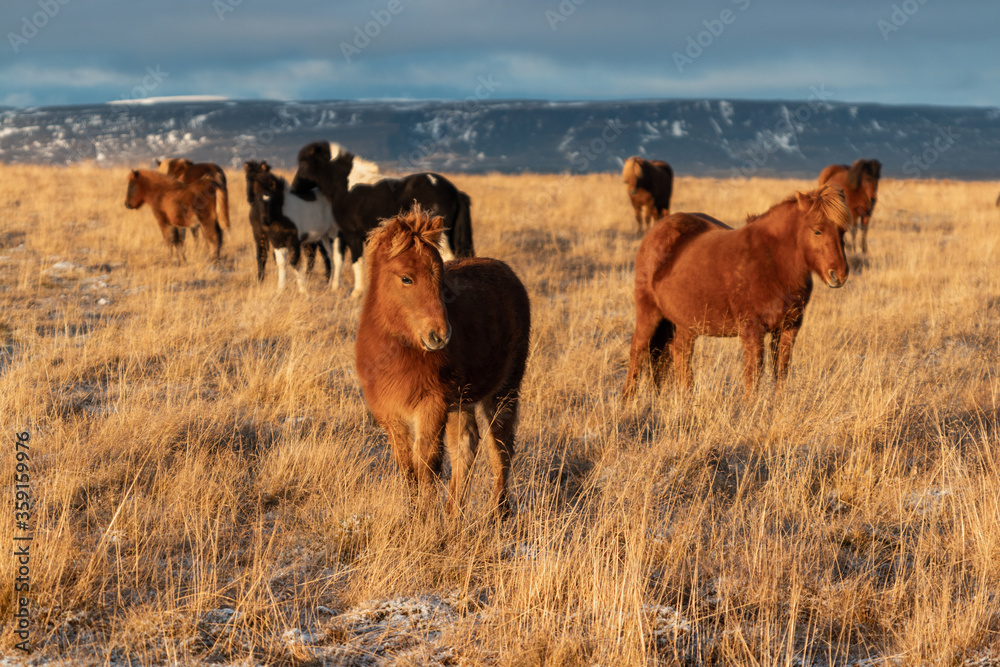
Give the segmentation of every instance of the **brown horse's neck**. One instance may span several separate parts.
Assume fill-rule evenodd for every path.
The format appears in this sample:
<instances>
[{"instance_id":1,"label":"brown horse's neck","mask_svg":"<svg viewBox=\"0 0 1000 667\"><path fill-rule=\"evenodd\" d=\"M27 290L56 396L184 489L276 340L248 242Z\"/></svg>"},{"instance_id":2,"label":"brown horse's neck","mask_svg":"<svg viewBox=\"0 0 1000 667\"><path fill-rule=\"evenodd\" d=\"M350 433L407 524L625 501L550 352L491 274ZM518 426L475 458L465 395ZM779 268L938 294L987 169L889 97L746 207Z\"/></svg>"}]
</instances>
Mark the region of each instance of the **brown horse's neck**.
<instances>
[{"instance_id":1,"label":"brown horse's neck","mask_svg":"<svg viewBox=\"0 0 1000 667\"><path fill-rule=\"evenodd\" d=\"M140 186L144 203L153 206L158 206L165 190L162 183L156 179L152 178L147 174L140 172L136 179Z\"/></svg>"},{"instance_id":2,"label":"brown horse's neck","mask_svg":"<svg viewBox=\"0 0 1000 667\"><path fill-rule=\"evenodd\" d=\"M804 285L809 279L811 272L801 248L798 243L799 236L798 231L803 222L795 201L780 203L747 224L751 234L755 233L760 242L766 244L774 261L779 280L785 285Z\"/></svg>"}]
</instances>

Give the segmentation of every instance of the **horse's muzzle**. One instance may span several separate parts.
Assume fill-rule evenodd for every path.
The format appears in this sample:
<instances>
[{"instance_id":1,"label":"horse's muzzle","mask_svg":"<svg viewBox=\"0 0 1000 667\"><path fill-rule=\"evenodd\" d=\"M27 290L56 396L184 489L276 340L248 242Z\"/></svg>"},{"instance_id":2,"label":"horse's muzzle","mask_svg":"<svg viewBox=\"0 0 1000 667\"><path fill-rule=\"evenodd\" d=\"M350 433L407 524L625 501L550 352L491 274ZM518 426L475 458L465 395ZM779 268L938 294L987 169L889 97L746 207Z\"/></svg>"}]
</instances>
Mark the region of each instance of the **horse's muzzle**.
<instances>
[{"instance_id":1,"label":"horse's muzzle","mask_svg":"<svg viewBox=\"0 0 1000 667\"><path fill-rule=\"evenodd\" d=\"M421 337L421 341L427 351L437 351L442 349L447 345L450 340L452 332L449 324L447 332L442 336L436 331L432 329L425 337Z\"/></svg>"},{"instance_id":2,"label":"horse's muzzle","mask_svg":"<svg viewBox=\"0 0 1000 667\"><path fill-rule=\"evenodd\" d=\"M824 278L828 286L832 288L838 288L842 286L846 283L846 274L843 280L838 277L835 271L831 269L828 273Z\"/></svg>"}]
</instances>

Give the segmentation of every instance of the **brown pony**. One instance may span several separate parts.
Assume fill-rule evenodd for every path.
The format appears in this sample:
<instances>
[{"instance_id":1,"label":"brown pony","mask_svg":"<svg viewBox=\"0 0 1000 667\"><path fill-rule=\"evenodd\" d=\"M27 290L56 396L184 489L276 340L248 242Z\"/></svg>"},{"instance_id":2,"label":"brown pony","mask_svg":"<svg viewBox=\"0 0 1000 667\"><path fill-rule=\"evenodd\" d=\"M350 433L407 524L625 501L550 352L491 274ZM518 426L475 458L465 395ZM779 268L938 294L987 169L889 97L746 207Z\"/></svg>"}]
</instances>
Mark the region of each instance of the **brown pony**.
<instances>
[{"instance_id":1,"label":"brown pony","mask_svg":"<svg viewBox=\"0 0 1000 667\"><path fill-rule=\"evenodd\" d=\"M748 218L748 224L736 230L705 214L674 214L658 222L643 238L636 256L635 294L637 319L631 345L629 370L623 393L628 398L634 393L642 368L651 360L656 387L673 361L680 383L689 389L693 383L690 361L695 339L698 335L740 337L744 351L746 388L753 391L760 377L766 333L771 334L770 347L776 381L780 384L786 379L792 346L800 328L812 288L812 272L816 272L829 287L841 287L849 274L842 241L850 219L841 191L832 185L808 192L797 192L759 216ZM664 354L669 345L670 358Z\"/></svg>"},{"instance_id":2,"label":"brown pony","mask_svg":"<svg viewBox=\"0 0 1000 667\"><path fill-rule=\"evenodd\" d=\"M424 512L433 504L435 482L441 471L445 439L452 469L447 506L448 514L463 505L482 427L495 476L493 498L495 511L504 516L510 512L507 488L513 454L520 388L529 348L530 302L524 286L508 265L495 259L463 258L443 264L438 248L443 229L442 217L431 218L419 206L372 229L366 244L367 283L356 345L356 365L365 397L376 420L386 431L399 466L420 495Z\"/></svg>"},{"instance_id":3,"label":"brown pony","mask_svg":"<svg viewBox=\"0 0 1000 667\"><path fill-rule=\"evenodd\" d=\"M672 168L665 162L661 160L648 161L635 155L625 161L622 174L634 211L638 230L642 232L644 227L648 229L652 223L669 213L674 177Z\"/></svg>"},{"instance_id":4,"label":"brown pony","mask_svg":"<svg viewBox=\"0 0 1000 667\"><path fill-rule=\"evenodd\" d=\"M228 195L227 180L223 169L218 165L210 162L200 163L195 163L186 158L167 158L157 161L158 172L171 176L189 184L207 176L217 184L215 204L217 211L217 217L222 228L228 231L230 229Z\"/></svg>"},{"instance_id":5,"label":"brown pony","mask_svg":"<svg viewBox=\"0 0 1000 667\"><path fill-rule=\"evenodd\" d=\"M145 203L149 205L172 256L176 253L182 263L186 263L183 245L185 229L190 228L194 236L199 227L203 230L206 241L214 248L213 260L218 261L222 242L222 232L218 222L215 203L218 184L210 178L203 178L189 184L149 169L133 170L129 174L125 206L130 209L137 209Z\"/></svg>"},{"instance_id":6,"label":"brown pony","mask_svg":"<svg viewBox=\"0 0 1000 667\"><path fill-rule=\"evenodd\" d=\"M831 183L844 190L846 203L851 215L850 229L852 251L856 248L855 238L858 226L862 228L862 252L868 254L867 235L868 227L876 202L881 169L881 163L877 160L858 159L851 166L834 164L823 169L818 179L818 185Z\"/></svg>"}]
</instances>

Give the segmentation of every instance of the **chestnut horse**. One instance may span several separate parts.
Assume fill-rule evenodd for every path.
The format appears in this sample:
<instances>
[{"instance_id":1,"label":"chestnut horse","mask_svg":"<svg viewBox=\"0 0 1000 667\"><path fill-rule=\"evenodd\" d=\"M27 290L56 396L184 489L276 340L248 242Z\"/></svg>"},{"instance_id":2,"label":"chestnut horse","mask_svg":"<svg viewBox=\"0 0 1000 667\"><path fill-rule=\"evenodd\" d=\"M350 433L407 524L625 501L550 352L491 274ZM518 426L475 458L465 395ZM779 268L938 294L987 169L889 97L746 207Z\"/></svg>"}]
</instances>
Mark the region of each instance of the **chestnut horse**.
<instances>
[{"instance_id":1,"label":"chestnut horse","mask_svg":"<svg viewBox=\"0 0 1000 667\"><path fill-rule=\"evenodd\" d=\"M622 174L634 211L637 227L640 232L650 227L652 223L669 213L674 174L670 165L661 160L648 161L637 156L632 156L625 161Z\"/></svg>"},{"instance_id":2,"label":"chestnut horse","mask_svg":"<svg viewBox=\"0 0 1000 667\"><path fill-rule=\"evenodd\" d=\"M840 287L847 280L848 270L842 240L850 220L841 189L829 185L816 190L796 193L759 216L749 218L746 225L736 230L707 215L680 213L663 218L644 236L636 256L635 296L637 315L624 394L627 399L634 393L642 369L652 361L653 379L657 387L672 361L681 384L686 388L692 387L691 355L697 335L740 337L744 352L744 378L748 391L755 389L760 377L766 333L771 335L770 347L776 381L782 385L787 375L791 351L812 291L812 272L816 272L829 287Z\"/></svg>"},{"instance_id":3,"label":"chestnut horse","mask_svg":"<svg viewBox=\"0 0 1000 667\"><path fill-rule=\"evenodd\" d=\"M203 178L189 184L149 169L131 170L129 175L125 204L128 209L137 209L145 203L149 205L172 256L176 255L182 263L186 263L183 245L185 229L190 228L195 236L199 227L203 230L206 241L214 248L213 260L218 262L222 241L222 234L217 217L216 202L217 183L212 178Z\"/></svg>"},{"instance_id":4,"label":"chestnut horse","mask_svg":"<svg viewBox=\"0 0 1000 667\"><path fill-rule=\"evenodd\" d=\"M420 206L386 221L370 233L366 246L367 283L356 345L356 365L365 397L376 420L386 431L397 462L412 486L418 490L425 513L434 501L436 481L441 471L445 439L452 470L446 510L450 514L463 505L482 429L494 472L493 510L505 517L510 511L507 486L514 450L520 388L529 348L530 302L524 286L508 265L495 259L465 258L443 263L438 249L444 225L443 217L431 218Z\"/></svg>"},{"instance_id":5,"label":"chestnut horse","mask_svg":"<svg viewBox=\"0 0 1000 667\"><path fill-rule=\"evenodd\" d=\"M851 215L851 249L856 250L855 238L858 226L862 228L862 252L867 254L867 230L876 202L881 169L881 163L877 160L858 159L851 166L834 164L823 169L818 178L818 185L831 183L844 190L846 203Z\"/></svg>"},{"instance_id":6,"label":"chestnut horse","mask_svg":"<svg viewBox=\"0 0 1000 667\"><path fill-rule=\"evenodd\" d=\"M158 171L189 184L207 176L217 184L215 199L218 220L222 228L228 231L230 227L227 181L224 171L219 165L207 162L203 163L195 163L186 158L165 158L156 162Z\"/></svg>"}]
</instances>

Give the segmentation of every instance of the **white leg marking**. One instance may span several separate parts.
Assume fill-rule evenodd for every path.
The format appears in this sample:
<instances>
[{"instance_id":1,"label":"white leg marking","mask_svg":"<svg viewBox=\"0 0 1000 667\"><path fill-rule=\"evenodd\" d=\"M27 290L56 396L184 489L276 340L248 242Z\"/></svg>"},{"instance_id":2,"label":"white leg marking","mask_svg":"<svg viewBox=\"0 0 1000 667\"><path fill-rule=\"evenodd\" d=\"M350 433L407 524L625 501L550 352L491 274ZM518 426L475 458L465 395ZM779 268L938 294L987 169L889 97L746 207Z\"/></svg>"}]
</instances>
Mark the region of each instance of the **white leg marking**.
<instances>
[{"instance_id":1,"label":"white leg marking","mask_svg":"<svg viewBox=\"0 0 1000 667\"><path fill-rule=\"evenodd\" d=\"M353 263L352 267L354 271L354 288L351 294L351 298L360 298L364 292L364 269L364 259L363 256Z\"/></svg>"},{"instance_id":2,"label":"white leg marking","mask_svg":"<svg viewBox=\"0 0 1000 667\"><path fill-rule=\"evenodd\" d=\"M331 288L335 289L339 288L340 279L344 260L343 251L340 238L336 237L333 242L333 254L331 258L332 263Z\"/></svg>"},{"instance_id":3,"label":"white leg marking","mask_svg":"<svg viewBox=\"0 0 1000 667\"><path fill-rule=\"evenodd\" d=\"M278 290L280 291L284 289L286 278L286 268L288 251L287 248L274 248L275 261L278 272Z\"/></svg>"},{"instance_id":4,"label":"white leg marking","mask_svg":"<svg viewBox=\"0 0 1000 667\"><path fill-rule=\"evenodd\" d=\"M442 233L439 241L438 248L442 258L442 261L447 262L455 259L455 257L451 250L446 234Z\"/></svg>"}]
</instances>

